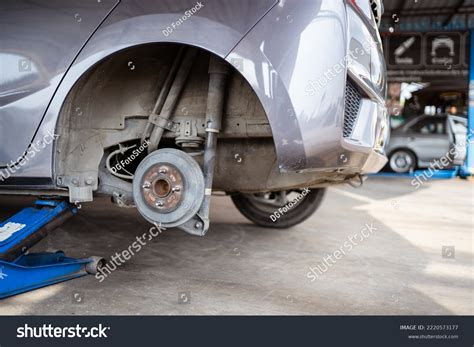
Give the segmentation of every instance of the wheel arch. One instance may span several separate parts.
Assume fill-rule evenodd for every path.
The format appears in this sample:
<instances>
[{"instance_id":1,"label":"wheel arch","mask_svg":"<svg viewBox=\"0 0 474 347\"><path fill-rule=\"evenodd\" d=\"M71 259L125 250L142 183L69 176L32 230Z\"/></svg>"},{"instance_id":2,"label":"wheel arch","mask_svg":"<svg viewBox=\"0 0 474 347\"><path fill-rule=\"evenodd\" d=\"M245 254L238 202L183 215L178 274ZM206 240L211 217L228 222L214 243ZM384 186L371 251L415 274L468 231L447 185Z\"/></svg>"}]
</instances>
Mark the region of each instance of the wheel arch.
<instances>
[{"instance_id":1,"label":"wheel arch","mask_svg":"<svg viewBox=\"0 0 474 347\"><path fill-rule=\"evenodd\" d=\"M76 88L87 75L104 61L126 50L140 47L146 45L152 45L169 44L190 46L217 56L224 59L223 52L217 52L208 47L204 47L184 41L154 41L135 42L125 46L121 45L102 51L94 53L93 52L81 54L78 59L69 70L60 85L39 127L34 140L35 141L44 137L51 132L57 132L61 119L64 107L71 93L75 92ZM34 161L42 161L32 169L37 172L37 176L48 177L55 179L56 174L55 169L56 164L55 160L57 152L57 145L51 147L51 151L45 151L36 157ZM266 112L265 115L272 129L272 119ZM240 71L232 67L233 69L247 81ZM261 103L259 95L255 93L256 96ZM249 84L251 88L255 91L252 85ZM50 163L48 166L43 163ZM31 164L35 164L32 159Z\"/></svg>"},{"instance_id":2,"label":"wheel arch","mask_svg":"<svg viewBox=\"0 0 474 347\"><path fill-rule=\"evenodd\" d=\"M215 55L223 59L227 56L243 37L242 33L233 29L225 23L198 16L193 16L188 20L194 24L189 26L189 31L182 28L166 38L157 28L161 28L159 23L167 23L172 19L176 20L176 15L155 13L141 16L126 18L112 24L105 23L91 38L83 48L64 76L51 101L41 121L33 141L38 141L57 129L63 107L70 93L84 76L103 61L122 51L143 45L162 44L171 44L192 46ZM55 147L51 145L30 161L27 170L29 176L35 177L54 178L55 174ZM210 34L214 35L218 31L219 39L210 40ZM270 117L266 115L269 122Z\"/></svg>"},{"instance_id":3,"label":"wheel arch","mask_svg":"<svg viewBox=\"0 0 474 347\"><path fill-rule=\"evenodd\" d=\"M143 134L143 118L150 114L159 92L158 88L166 75L162 73L171 65L181 47L191 47L185 44L164 42L156 42L128 47L117 51L92 65L82 74L69 91L62 105L55 124L56 133L60 135L53 154L54 178L59 187L71 186L71 178L82 183L93 180L93 190L98 189L97 170L104 155L104 150L121 143L139 138L138 133ZM204 84L195 95L197 108L190 108L189 115L204 119L207 94L208 56L215 53L198 47L198 54L189 78L190 90L196 90L194 71L201 77L199 81ZM245 85L242 95L250 96L246 102L250 105L256 105L254 109L250 106L249 110L254 110L258 121L265 119L265 124L270 122L256 93L240 72L232 68L232 81L236 80ZM175 116L182 117L181 107L179 102ZM229 99L235 100L235 90L229 94ZM115 81L119 86L111 90L106 86L113 86ZM189 94L185 87L183 94L184 100ZM106 134L108 130L115 131L115 134ZM127 83L121 89L119 83ZM145 80L139 77L147 75ZM114 89L121 93L113 93ZM273 148L275 142L272 136ZM153 71L155 66L157 71Z\"/></svg>"}]
</instances>

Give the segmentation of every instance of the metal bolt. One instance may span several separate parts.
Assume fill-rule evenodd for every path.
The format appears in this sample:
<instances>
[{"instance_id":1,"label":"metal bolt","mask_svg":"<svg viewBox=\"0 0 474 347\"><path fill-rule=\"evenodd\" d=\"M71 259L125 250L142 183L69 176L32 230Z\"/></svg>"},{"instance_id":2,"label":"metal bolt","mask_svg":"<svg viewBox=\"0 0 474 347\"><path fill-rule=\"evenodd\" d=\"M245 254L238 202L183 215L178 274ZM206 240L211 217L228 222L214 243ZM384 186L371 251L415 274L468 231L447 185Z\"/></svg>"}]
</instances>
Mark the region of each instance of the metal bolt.
<instances>
[{"instance_id":1,"label":"metal bolt","mask_svg":"<svg viewBox=\"0 0 474 347\"><path fill-rule=\"evenodd\" d=\"M161 168L159 171L160 174L166 174L167 172L168 171L164 168Z\"/></svg>"},{"instance_id":2,"label":"metal bolt","mask_svg":"<svg viewBox=\"0 0 474 347\"><path fill-rule=\"evenodd\" d=\"M92 178L87 178L85 182L87 186L88 185L92 185L94 181Z\"/></svg>"},{"instance_id":3,"label":"metal bolt","mask_svg":"<svg viewBox=\"0 0 474 347\"><path fill-rule=\"evenodd\" d=\"M198 229L200 229L202 227L202 223L200 222L196 222L195 224L195 228Z\"/></svg>"},{"instance_id":4,"label":"metal bolt","mask_svg":"<svg viewBox=\"0 0 474 347\"><path fill-rule=\"evenodd\" d=\"M74 185L78 185L79 181L78 183L78 179L73 179L72 182Z\"/></svg>"},{"instance_id":5,"label":"metal bolt","mask_svg":"<svg viewBox=\"0 0 474 347\"><path fill-rule=\"evenodd\" d=\"M175 192L180 192L181 191L181 187L179 186L177 186L173 188L172 190L173 194Z\"/></svg>"},{"instance_id":6,"label":"metal bolt","mask_svg":"<svg viewBox=\"0 0 474 347\"><path fill-rule=\"evenodd\" d=\"M151 187L151 183L149 182L144 182L143 186L142 184L142 189L149 189Z\"/></svg>"},{"instance_id":7,"label":"metal bolt","mask_svg":"<svg viewBox=\"0 0 474 347\"><path fill-rule=\"evenodd\" d=\"M164 205L162 201L157 201L155 205L158 207L163 207Z\"/></svg>"}]
</instances>

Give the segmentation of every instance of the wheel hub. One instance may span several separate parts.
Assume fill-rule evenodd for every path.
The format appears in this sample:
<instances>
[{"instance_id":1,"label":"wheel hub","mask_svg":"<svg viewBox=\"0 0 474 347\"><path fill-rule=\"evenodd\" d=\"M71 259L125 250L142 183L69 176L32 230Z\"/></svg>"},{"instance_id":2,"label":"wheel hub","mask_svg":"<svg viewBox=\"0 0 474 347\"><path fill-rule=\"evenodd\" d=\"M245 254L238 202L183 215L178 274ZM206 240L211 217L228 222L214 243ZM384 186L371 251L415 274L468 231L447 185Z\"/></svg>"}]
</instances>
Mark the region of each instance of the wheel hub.
<instances>
[{"instance_id":1,"label":"wheel hub","mask_svg":"<svg viewBox=\"0 0 474 347\"><path fill-rule=\"evenodd\" d=\"M142 216L152 223L160 224L166 228L178 227L186 223L197 214L204 198L204 177L201 168L193 158L184 152L174 149L167 148L156 151L147 156L140 164L135 173L133 183L133 194L136 207Z\"/></svg>"},{"instance_id":2,"label":"wheel hub","mask_svg":"<svg viewBox=\"0 0 474 347\"><path fill-rule=\"evenodd\" d=\"M406 158L402 157L398 157L396 161L397 166L403 168L407 165L407 161Z\"/></svg>"},{"instance_id":3,"label":"wheel hub","mask_svg":"<svg viewBox=\"0 0 474 347\"><path fill-rule=\"evenodd\" d=\"M183 177L177 168L169 164L152 166L144 175L142 181L142 194L147 204L152 208L156 209L162 213L168 213L177 209L182 202L183 194Z\"/></svg>"}]
</instances>

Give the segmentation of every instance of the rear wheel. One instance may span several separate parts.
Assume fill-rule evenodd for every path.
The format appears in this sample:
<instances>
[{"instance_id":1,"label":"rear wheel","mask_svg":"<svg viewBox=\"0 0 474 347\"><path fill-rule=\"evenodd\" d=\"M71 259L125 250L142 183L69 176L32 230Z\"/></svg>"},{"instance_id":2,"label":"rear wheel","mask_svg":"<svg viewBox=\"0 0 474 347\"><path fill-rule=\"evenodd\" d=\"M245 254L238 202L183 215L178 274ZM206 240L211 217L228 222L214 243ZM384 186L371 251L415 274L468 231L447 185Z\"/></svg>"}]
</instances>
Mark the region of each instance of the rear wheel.
<instances>
[{"instance_id":1,"label":"rear wheel","mask_svg":"<svg viewBox=\"0 0 474 347\"><path fill-rule=\"evenodd\" d=\"M239 211L247 218L254 223L261 226L271 228L289 228L301 223L307 219L317 210L321 203L325 194L326 188L319 188L315 189L297 189L286 191L264 193L252 194L238 194L232 195L232 200Z\"/></svg>"},{"instance_id":2,"label":"rear wheel","mask_svg":"<svg viewBox=\"0 0 474 347\"><path fill-rule=\"evenodd\" d=\"M414 172L416 165L416 159L413 153L407 150L401 149L397 150L390 155L389 166L392 171L396 173L405 173Z\"/></svg>"}]
</instances>

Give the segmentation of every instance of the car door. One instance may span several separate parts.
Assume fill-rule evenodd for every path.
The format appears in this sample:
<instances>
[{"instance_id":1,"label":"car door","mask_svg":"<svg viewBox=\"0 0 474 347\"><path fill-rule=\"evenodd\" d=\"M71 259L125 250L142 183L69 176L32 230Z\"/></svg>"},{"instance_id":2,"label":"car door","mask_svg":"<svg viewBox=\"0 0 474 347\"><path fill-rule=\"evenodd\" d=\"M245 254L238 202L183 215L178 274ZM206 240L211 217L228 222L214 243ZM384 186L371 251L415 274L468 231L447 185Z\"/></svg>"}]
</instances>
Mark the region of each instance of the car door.
<instances>
[{"instance_id":1,"label":"car door","mask_svg":"<svg viewBox=\"0 0 474 347\"><path fill-rule=\"evenodd\" d=\"M424 163L426 165L435 160L447 155L449 151L449 139L447 131L446 117L427 116L421 118L416 122L409 125L406 131L408 145L416 155L420 163Z\"/></svg>"},{"instance_id":2,"label":"car door","mask_svg":"<svg viewBox=\"0 0 474 347\"><path fill-rule=\"evenodd\" d=\"M14 164L24 155L51 100L65 73L83 46L100 24L117 4L120 0L0 0L0 33L1 37L0 50L0 167Z\"/></svg>"},{"instance_id":3,"label":"car door","mask_svg":"<svg viewBox=\"0 0 474 347\"><path fill-rule=\"evenodd\" d=\"M455 116L448 116L448 132L450 144L450 158L454 165L460 166L464 164L467 154L467 142L468 140L467 135L468 131L467 128L468 124L467 119Z\"/></svg>"}]
</instances>

